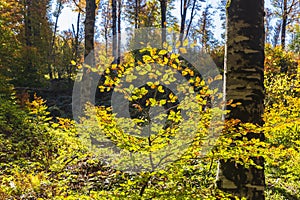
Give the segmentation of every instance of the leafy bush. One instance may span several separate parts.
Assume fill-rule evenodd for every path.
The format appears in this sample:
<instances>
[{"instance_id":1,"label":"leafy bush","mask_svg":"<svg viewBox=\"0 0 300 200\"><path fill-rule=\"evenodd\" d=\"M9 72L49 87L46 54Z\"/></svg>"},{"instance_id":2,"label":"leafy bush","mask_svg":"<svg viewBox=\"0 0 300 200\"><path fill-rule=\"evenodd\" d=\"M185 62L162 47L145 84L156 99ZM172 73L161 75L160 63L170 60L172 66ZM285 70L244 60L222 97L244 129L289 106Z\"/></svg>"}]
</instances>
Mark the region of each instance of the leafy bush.
<instances>
[{"instance_id":1,"label":"leafy bush","mask_svg":"<svg viewBox=\"0 0 300 200\"><path fill-rule=\"evenodd\" d=\"M266 187L266 199L299 199L300 171L299 163L300 159L300 74L298 65L298 73L293 75L267 70L265 82L266 94L266 104L264 117L265 123L264 127L242 123L238 120L225 121L224 127L213 148L204 155L202 150L210 120L209 115L211 111L207 105L206 97L214 93L204 86L198 91L203 95L196 99L200 101L199 111L203 117L197 123L201 127L187 150L181 155L180 159L166 165L161 169L131 173L119 170L104 156L111 152L104 152L103 158L95 152L91 152L79 137L84 135L97 137L100 129L105 132L117 146L127 149L133 152L143 148L143 138L135 137L125 137L126 133L122 132L114 121L117 117L111 114L111 108L86 106L86 116L82 117L83 122L80 127L75 127L75 122L69 119L59 118L52 120L49 116L44 100L36 96L33 102L28 102L26 107L20 108L15 101L9 98L0 98L0 199L226 199L233 198L216 188L215 183L217 172L217 161L233 159L238 163L247 167L254 164L251 158L262 155L265 159ZM267 139L263 142L256 139L248 140L235 140L231 138L240 137L250 132L254 134L263 132ZM153 150L157 150L172 140L172 132L163 132L168 135L159 135L159 141ZM265 58L272 68L276 68L277 64L268 62L283 56L272 53ZM171 122L180 120L180 116L170 112ZM148 100L148 105L157 104L164 99L154 99ZM135 94L137 100L144 93L140 87ZM109 88L113 82L106 82L102 90ZM156 57L160 51L149 54L159 60L161 55ZM185 106L196 106L187 100ZM161 90L158 85L152 84L154 89ZM137 119L136 123L145 122L145 119ZM187 130L192 125L183 124ZM289 65L294 63L291 56L290 60ZM229 104L229 106L239 106L239 104ZM122 139L115 137L121 135Z\"/></svg>"}]
</instances>

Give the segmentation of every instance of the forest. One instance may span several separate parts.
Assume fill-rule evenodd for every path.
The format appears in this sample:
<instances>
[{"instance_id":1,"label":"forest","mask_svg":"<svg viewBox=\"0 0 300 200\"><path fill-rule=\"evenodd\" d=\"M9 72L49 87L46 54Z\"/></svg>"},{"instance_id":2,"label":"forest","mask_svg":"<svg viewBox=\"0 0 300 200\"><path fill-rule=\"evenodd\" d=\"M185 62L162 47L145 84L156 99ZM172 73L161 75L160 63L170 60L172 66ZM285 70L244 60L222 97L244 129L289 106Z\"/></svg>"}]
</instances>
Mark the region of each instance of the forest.
<instances>
[{"instance_id":1,"label":"forest","mask_svg":"<svg viewBox=\"0 0 300 200\"><path fill-rule=\"evenodd\" d=\"M0 0L0 200L97 199L199 199L300 200L300 2L295 0L96 0ZM74 23L69 23L72 17Z\"/></svg>"}]
</instances>

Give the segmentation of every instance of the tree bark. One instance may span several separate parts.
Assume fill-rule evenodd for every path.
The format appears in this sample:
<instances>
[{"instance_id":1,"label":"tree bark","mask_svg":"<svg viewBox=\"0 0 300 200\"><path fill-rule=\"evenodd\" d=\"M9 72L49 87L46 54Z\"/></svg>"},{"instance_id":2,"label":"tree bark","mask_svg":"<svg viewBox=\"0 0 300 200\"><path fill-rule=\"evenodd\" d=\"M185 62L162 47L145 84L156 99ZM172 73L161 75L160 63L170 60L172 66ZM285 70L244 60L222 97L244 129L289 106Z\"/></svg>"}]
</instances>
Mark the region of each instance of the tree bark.
<instances>
[{"instance_id":1,"label":"tree bark","mask_svg":"<svg viewBox=\"0 0 300 200\"><path fill-rule=\"evenodd\" d=\"M162 36L162 42L163 44L166 40L166 32L165 27L166 29L166 22L167 24L166 20L167 4L167 0L160 0L161 14L161 20Z\"/></svg>"},{"instance_id":2,"label":"tree bark","mask_svg":"<svg viewBox=\"0 0 300 200\"><path fill-rule=\"evenodd\" d=\"M283 0L283 13L282 20L281 35L281 43L282 49L285 49L286 33L287 19L288 15L287 11L288 13L287 8L287 0Z\"/></svg>"},{"instance_id":3,"label":"tree bark","mask_svg":"<svg viewBox=\"0 0 300 200\"><path fill-rule=\"evenodd\" d=\"M187 11L188 7L188 0L181 0L181 20L180 31L180 35L179 40L182 45L184 35L186 20Z\"/></svg>"},{"instance_id":4,"label":"tree bark","mask_svg":"<svg viewBox=\"0 0 300 200\"><path fill-rule=\"evenodd\" d=\"M118 60L117 58L118 64L120 63L121 49L121 24L122 18L121 20L122 8L122 0L118 0L118 46L117 44L118 48L117 47L118 51L117 54Z\"/></svg>"},{"instance_id":5,"label":"tree bark","mask_svg":"<svg viewBox=\"0 0 300 200\"><path fill-rule=\"evenodd\" d=\"M227 40L226 44L225 67L224 72L226 83L226 101L231 99L235 102L241 102L242 106L228 108L232 111L225 117L228 119L239 119L243 122L248 122L260 125L263 125L262 115L264 111L263 101L264 102L264 37L264 1L258 0L230 0L227 6L227 30L226 34ZM230 193L239 197L245 197L251 200L259 200L264 199L264 190L265 184L264 173L264 169L258 169L254 167L245 168L244 166L237 164L234 160L226 161L220 160L219 167L217 185L222 190ZM258 136L261 140L265 139L263 133L259 134L253 134L249 133L246 137L250 139ZM264 162L263 158L252 158L256 164L264 168Z\"/></svg>"},{"instance_id":6,"label":"tree bark","mask_svg":"<svg viewBox=\"0 0 300 200\"><path fill-rule=\"evenodd\" d=\"M112 54L114 58L115 59L116 59L117 53L117 0L112 0L112 34L113 38L112 45Z\"/></svg>"},{"instance_id":7,"label":"tree bark","mask_svg":"<svg viewBox=\"0 0 300 200\"><path fill-rule=\"evenodd\" d=\"M84 23L85 27L85 39L84 43L85 49L84 54L85 60L85 64L91 67L95 66L94 65L94 51L93 53L94 47L94 36L95 30L94 32L95 24L95 19L96 5L95 0L86 0L86 18ZM91 93L90 88L91 90L92 77L89 73L89 70L85 67L83 67L82 84L81 84L80 113L84 108L85 104L91 99Z\"/></svg>"},{"instance_id":8,"label":"tree bark","mask_svg":"<svg viewBox=\"0 0 300 200\"><path fill-rule=\"evenodd\" d=\"M139 20L138 19L139 15L138 17L140 3L139 0L135 0L135 20L134 18L135 22L135 29L139 28L138 27L138 22Z\"/></svg>"}]
</instances>

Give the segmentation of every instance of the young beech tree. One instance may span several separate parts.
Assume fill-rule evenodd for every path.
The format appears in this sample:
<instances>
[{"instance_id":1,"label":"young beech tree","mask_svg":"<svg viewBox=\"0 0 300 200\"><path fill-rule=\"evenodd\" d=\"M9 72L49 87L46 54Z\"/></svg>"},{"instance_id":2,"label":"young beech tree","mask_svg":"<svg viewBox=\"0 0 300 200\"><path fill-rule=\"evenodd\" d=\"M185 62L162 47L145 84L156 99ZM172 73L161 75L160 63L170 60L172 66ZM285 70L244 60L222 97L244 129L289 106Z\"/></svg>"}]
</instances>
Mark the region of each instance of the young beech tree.
<instances>
[{"instance_id":1,"label":"young beech tree","mask_svg":"<svg viewBox=\"0 0 300 200\"><path fill-rule=\"evenodd\" d=\"M264 102L264 46L264 1L258 0L232 0L227 2L227 23L225 59L225 70L224 70L226 89L226 101L233 100L233 103L240 102L240 106L228 108L232 111L225 117L228 119L238 119L242 122L263 125L262 115L264 111L263 101ZM239 197L245 197L251 200L259 200L264 199L264 189L265 185L264 174L264 160L260 157L251 158L260 168L252 166L248 168L239 164L234 160L220 161L219 170L219 174L217 184L220 189L233 194ZM245 139L257 138L263 140L265 135L261 134L248 133Z\"/></svg>"}]
</instances>

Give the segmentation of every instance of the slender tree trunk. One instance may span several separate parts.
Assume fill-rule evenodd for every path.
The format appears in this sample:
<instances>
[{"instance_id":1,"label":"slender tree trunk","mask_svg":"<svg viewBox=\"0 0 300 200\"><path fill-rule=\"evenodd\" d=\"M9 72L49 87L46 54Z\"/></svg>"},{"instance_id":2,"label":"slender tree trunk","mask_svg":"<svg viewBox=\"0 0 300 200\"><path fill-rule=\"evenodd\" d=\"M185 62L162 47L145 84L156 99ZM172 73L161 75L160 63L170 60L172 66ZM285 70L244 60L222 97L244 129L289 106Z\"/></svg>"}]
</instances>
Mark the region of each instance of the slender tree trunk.
<instances>
[{"instance_id":1,"label":"slender tree trunk","mask_svg":"<svg viewBox=\"0 0 300 200\"><path fill-rule=\"evenodd\" d=\"M138 20L139 8L139 4L140 6L139 0L135 0L135 19L134 17L135 23L135 29L139 28L138 27Z\"/></svg>"},{"instance_id":2,"label":"slender tree trunk","mask_svg":"<svg viewBox=\"0 0 300 200\"><path fill-rule=\"evenodd\" d=\"M118 0L118 46L117 44L118 48L117 56L118 58L118 64L120 63L121 49L121 23L122 19L121 21L122 4L122 0Z\"/></svg>"},{"instance_id":3,"label":"slender tree trunk","mask_svg":"<svg viewBox=\"0 0 300 200\"><path fill-rule=\"evenodd\" d=\"M61 13L62 7L62 0L60 0L58 4L58 5L55 21L54 30L53 34L50 48L49 57L50 60L48 62L48 71L50 79L51 80L53 79L53 75L51 65L53 62L51 61L55 60L54 56L56 55L54 54L53 54L55 42L56 35L58 24L58 20Z\"/></svg>"},{"instance_id":4,"label":"slender tree trunk","mask_svg":"<svg viewBox=\"0 0 300 200\"><path fill-rule=\"evenodd\" d=\"M191 11L189 23L187 27L186 32L185 38L187 38L189 34L190 28L193 20L195 16L195 8L197 0L194 0L193 3L192 10Z\"/></svg>"},{"instance_id":5,"label":"slender tree trunk","mask_svg":"<svg viewBox=\"0 0 300 200\"><path fill-rule=\"evenodd\" d=\"M203 50L207 50L207 42L208 38L207 31L207 22L208 8L207 6L203 12L202 16L203 20L202 18L203 22L202 20L201 30L202 34L201 42Z\"/></svg>"},{"instance_id":6,"label":"slender tree trunk","mask_svg":"<svg viewBox=\"0 0 300 200\"><path fill-rule=\"evenodd\" d=\"M74 37L73 53L72 59L76 61L77 62L79 58L79 37L80 21L80 15L81 17L80 10L77 15L77 22L76 29L75 31L74 24L72 24L72 28ZM73 66L71 64L70 67L68 74L68 80L71 81L71 78L73 70Z\"/></svg>"},{"instance_id":7,"label":"slender tree trunk","mask_svg":"<svg viewBox=\"0 0 300 200\"><path fill-rule=\"evenodd\" d=\"M117 57L117 0L112 0L112 34L113 38L112 45L112 53L115 60Z\"/></svg>"},{"instance_id":8,"label":"slender tree trunk","mask_svg":"<svg viewBox=\"0 0 300 200\"><path fill-rule=\"evenodd\" d=\"M161 19L162 35L162 42L163 44L166 40L166 32L165 27L166 29L166 22L167 24L166 20L167 4L167 0L160 0L161 12Z\"/></svg>"},{"instance_id":9,"label":"slender tree trunk","mask_svg":"<svg viewBox=\"0 0 300 200\"><path fill-rule=\"evenodd\" d=\"M81 14L82 13L78 12L77 21L76 33L75 40L75 55L76 61L79 57L79 40L80 24L80 20Z\"/></svg>"},{"instance_id":10,"label":"slender tree trunk","mask_svg":"<svg viewBox=\"0 0 300 200\"><path fill-rule=\"evenodd\" d=\"M95 19L95 15L96 7L95 0L86 0L86 9L85 30L85 45L84 43L85 49L84 54L85 60L85 64L91 67L95 66L94 65L94 51L93 53L94 47L94 35ZM90 92L92 81L92 77L89 73L89 71L85 66L83 69L82 83L81 86L81 92L80 97L81 95L80 104L80 113L84 108L85 104L91 99L91 90Z\"/></svg>"},{"instance_id":11,"label":"slender tree trunk","mask_svg":"<svg viewBox=\"0 0 300 200\"><path fill-rule=\"evenodd\" d=\"M187 2L189 0L181 0L181 20L180 31L180 35L179 40L182 45L182 43L184 35L186 20L187 11L188 7Z\"/></svg>"},{"instance_id":12,"label":"slender tree trunk","mask_svg":"<svg viewBox=\"0 0 300 200\"><path fill-rule=\"evenodd\" d=\"M281 35L281 45L284 50L285 48L286 34L287 18L288 14L287 11L288 13L287 8L287 0L283 0L283 13L282 20Z\"/></svg>"},{"instance_id":13,"label":"slender tree trunk","mask_svg":"<svg viewBox=\"0 0 300 200\"><path fill-rule=\"evenodd\" d=\"M229 109L232 111L225 117L228 119L239 119L243 122L248 122L260 125L263 125L262 115L264 110L263 102L264 98L264 84L263 86L264 68L264 1L260 0L231 0L227 7L227 31L226 35L227 39L226 46L226 67L225 71L226 83L226 101L233 99L234 102L241 102L242 105ZM246 168L233 160L227 161L221 160L219 164L219 171L217 185L222 190L230 193L239 197L245 197L250 200L260 200L265 199L264 194L265 181L264 176L264 169L258 169L252 166ZM250 133L245 136L249 139L257 137L262 140L264 139L263 133L259 134L254 134ZM263 158L252 158L256 164L264 168L264 162Z\"/></svg>"}]
</instances>

